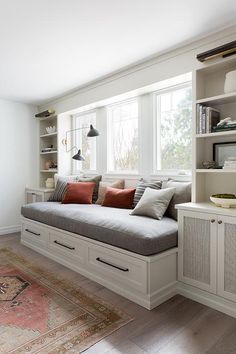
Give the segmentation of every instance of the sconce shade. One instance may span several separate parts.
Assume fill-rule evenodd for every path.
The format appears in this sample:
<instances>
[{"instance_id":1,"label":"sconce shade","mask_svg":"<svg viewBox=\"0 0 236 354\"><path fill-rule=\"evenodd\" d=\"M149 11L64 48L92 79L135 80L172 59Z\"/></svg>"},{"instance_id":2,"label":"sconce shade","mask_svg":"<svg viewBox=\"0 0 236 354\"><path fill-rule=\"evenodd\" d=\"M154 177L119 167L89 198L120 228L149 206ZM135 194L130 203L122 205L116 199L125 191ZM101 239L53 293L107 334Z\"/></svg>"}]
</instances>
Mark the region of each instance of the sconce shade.
<instances>
[{"instance_id":1,"label":"sconce shade","mask_svg":"<svg viewBox=\"0 0 236 354\"><path fill-rule=\"evenodd\" d=\"M99 136L99 134L98 130L95 129L91 123L90 128L90 129L87 135L87 137L94 137Z\"/></svg>"},{"instance_id":2,"label":"sconce shade","mask_svg":"<svg viewBox=\"0 0 236 354\"><path fill-rule=\"evenodd\" d=\"M81 155L81 150L77 150L79 151L72 157L72 159L80 161L85 161L84 157Z\"/></svg>"}]
</instances>

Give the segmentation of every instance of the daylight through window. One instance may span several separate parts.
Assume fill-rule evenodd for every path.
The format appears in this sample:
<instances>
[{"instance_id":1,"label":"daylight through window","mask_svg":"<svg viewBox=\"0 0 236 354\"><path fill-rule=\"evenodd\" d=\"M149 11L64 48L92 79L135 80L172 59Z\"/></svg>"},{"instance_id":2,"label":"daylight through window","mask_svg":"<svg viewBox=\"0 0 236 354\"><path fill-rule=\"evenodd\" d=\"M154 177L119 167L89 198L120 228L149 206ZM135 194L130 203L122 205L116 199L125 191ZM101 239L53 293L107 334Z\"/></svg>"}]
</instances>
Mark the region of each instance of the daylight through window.
<instances>
[{"instance_id":1,"label":"daylight through window","mask_svg":"<svg viewBox=\"0 0 236 354\"><path fill-rule=\"evenodd\" d=\"M192 120L192 92L190 83L177 87L170 88L156 95L156 121L157 125L156 134L156 154L157 160L156 162L157 170L187 171L191 170L191 142Z\"/></svg>"},{"instance_id":2,"label":"daylight through window","mask_svg":"<svg viewBox=\"0 0 236 354\"><path fill-rule=\"evenodd\" d=\"M138 141L138 102L136 99L134 100L121 103L108 107L108 170L112 172L113 171L120 172L118 171L127 172L134 172L138 171L138 160L139 156Z\"/></svg>"}]
</instances>

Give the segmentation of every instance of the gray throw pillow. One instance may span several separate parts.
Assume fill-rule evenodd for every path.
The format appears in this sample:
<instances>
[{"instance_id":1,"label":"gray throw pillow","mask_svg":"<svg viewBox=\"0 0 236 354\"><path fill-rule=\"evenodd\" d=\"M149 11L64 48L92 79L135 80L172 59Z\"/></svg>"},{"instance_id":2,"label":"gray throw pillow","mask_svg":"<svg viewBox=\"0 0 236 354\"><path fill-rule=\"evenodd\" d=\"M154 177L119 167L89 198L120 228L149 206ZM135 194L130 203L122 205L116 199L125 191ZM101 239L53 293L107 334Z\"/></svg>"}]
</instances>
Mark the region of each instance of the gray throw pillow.
<instances>
[{"instance_id":1,"label":"gray throw pillow","mask_svg":"<svg viewBox=\"0 0 236 354\"><path fill-rule=\"evenodd\" d=\"M48 201L55 202L61 202L63 198L67 188L67 183L70 182L74 182L78 181L79 176L59 176L57 180L56 186L54 191L51 195Z\"/></svg>"},{"instance_id":2,"label":"gray throw pillow","mask_svg":"<svg viewBox=\"0 0 236 354\"><path fill-rule=\"evenodd\" d=\"M96 176L92 177L79 177L78 181L81 182L94 182L95 184L95 186L92 198L92 203L95 203L97 201L98 197L99 184L102 178L101 174Z\"/></svg>"},{"instance_id":3,"label":"gray throw pillow","mask_svg":"<svg viewBox=\"0 0 236 354\"><path fill-rule=\"evenodd\" d=\"M173 197L166 211L166 216L170 217L175 220L177 220L177 210L175 209L175 205L178 204L184 203L191 202L191 187L192 183L190 182L183 182L171 180L167 182L166 187L167 188L175 188L175 192Z\"/></svg>"},{"instance_id":4,"label":"gray throw pillow","mask_svg":"<svg viewBox=\"0 0 236 354\"><path fill-rule=\"evenodd\" d=\"M136 188L135 195L134 194L133 206L135 207L141 198L144 193L145 189L148 188L156 189L157 190L162 188L162 181L146 181L142 179L141 179L138 184Z\"/></svg>"},{"instance_id":5,"label":"gray throw pillow","mask_svg":"<svg viewBox=\"0 0 236 354\"><path fill-rule=\"evenodd\" d=\"M175 188L169 188L157 190L147 187L144 192L143 195L133 211L132 211L130 215L134 215L147 216L156 219L161 220L168 206L170 201L174 194L175 190Z\"/></svg>"}]
</instances>

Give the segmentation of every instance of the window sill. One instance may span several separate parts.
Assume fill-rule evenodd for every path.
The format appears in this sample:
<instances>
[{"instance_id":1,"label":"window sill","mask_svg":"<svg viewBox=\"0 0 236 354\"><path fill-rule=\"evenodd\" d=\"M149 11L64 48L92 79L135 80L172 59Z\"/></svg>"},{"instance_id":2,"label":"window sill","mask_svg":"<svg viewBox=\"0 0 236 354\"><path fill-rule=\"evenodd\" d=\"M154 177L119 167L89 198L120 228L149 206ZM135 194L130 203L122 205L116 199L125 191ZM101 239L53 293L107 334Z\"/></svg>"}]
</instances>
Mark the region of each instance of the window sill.
<instances>
[{"instance_id":1,"label":"window sill","mask_svg":"<svg viewBox=\"0 0 236 354\"><path fill-rule=\"evenodd\" d=\"M181 181L190 181L192 180L192 176L191 172L187 172L184 174L177 171L157 171L150 175L151 180L152 179L159 178L167 179L170 178Z\"/></svg>"},{"instance_id":2,"label":"window sill","mask_svg":"<svg viewBox=\"0 0 236 354\"><path fill-rule=\"evenodd\" d=\"M92 176L93 176L101 174L97 171L93 170L74 170L73 172L72 170L72 175L76 175L80 174Z\"/></svg>"},{"instance_id":3,"label":"window sill","mask_svg":"<svg viewBox=\"0 0 236 354\"><path fill-rule=\"evenodd\" d=\"M104 177L107 178L115 179L116 178L122 178L126 179L137 180L141 178L141 175L138 173L119 172L106 172L105 174L104 172Z\"/></svg>"}]
</instances>

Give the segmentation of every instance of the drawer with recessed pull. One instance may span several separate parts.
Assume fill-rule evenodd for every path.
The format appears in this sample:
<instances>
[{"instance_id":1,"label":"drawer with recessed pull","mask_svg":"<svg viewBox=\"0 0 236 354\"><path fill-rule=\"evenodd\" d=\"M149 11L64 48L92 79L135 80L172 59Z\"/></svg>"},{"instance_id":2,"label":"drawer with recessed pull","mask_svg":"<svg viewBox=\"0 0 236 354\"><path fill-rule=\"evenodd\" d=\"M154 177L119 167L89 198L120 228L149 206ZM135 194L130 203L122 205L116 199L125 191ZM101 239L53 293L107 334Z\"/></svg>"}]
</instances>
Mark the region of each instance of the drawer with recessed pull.
<instances>
[{"instance_id":1,"label":"drawer with recessed pull","mask_svg":"<svg viewBox=\"0 0 236 354\"><path fill-rule=\"evenodd\" d=\"M144 292L148 291L147 290L146 273L146 263L140 259L118 252L108 249L108 248L95 245L90 245L88 249L88 265L91 271L101 277L109 281L113 282L115 281L116 285L127 288L128 287Z\"/></svg>"},{"instance_id":2,"label":"drawer with recessed pull","mask_svg":"<svg viewBox=\"0 0 236 354\"><path fill-rule=\"evenodd\" d=\"M86 254L86 250L87 250L85 242L84 242L80 240L75 237L53 230L49 232L49 249L50 249L55 252L53 253L59 254L68 260L76 259L77 262L83 263L85 262Z\"/></svg>"},{"instance_id":3,"label":"drawer with recessed pull","mask_svg":"<svg viewBox=\"0 0 236 354\"><path fill-rule=\"evenodd\" d=\"M27 221L23 221L22 226L22 239L28 242L46 246L48 241L48 232L46 228L42 227L37 224L33 222Z\"/></svg>"}]
</instances>

